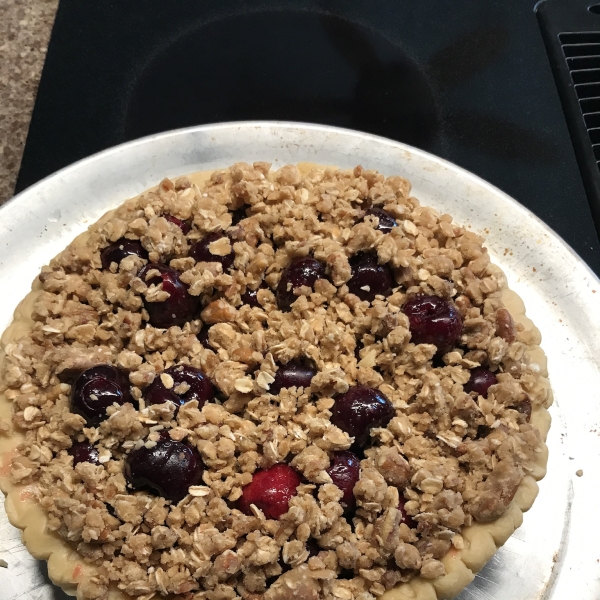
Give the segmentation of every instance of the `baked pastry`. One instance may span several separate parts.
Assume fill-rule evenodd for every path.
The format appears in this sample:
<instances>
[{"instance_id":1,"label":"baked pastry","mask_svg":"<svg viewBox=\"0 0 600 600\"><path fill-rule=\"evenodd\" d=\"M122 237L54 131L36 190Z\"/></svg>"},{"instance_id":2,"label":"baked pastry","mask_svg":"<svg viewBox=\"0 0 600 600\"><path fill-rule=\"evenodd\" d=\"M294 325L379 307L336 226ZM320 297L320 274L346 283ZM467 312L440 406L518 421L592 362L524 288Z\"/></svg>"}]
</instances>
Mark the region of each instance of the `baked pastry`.
<instances>
[{"instance_id":1,"label":"baked pastry","mask_svg":"<svg viewBox=\"0 0 600 600\"><path fill-rule=\"evenodd\" d=\"M6 510L34 557L48 559L50 577L68 592L87 599L113 599L258 600L339 598L343 600L451 598L459 592L520 524L544 474L551 394L539 334L477 236L410 196L410 182L357 167L351 171L300 165L273 170L265 162L162 183L105 216L43 269L2 339L2 397L0 401L0 486L7 496Z\"/></svg>"}]
</instances>

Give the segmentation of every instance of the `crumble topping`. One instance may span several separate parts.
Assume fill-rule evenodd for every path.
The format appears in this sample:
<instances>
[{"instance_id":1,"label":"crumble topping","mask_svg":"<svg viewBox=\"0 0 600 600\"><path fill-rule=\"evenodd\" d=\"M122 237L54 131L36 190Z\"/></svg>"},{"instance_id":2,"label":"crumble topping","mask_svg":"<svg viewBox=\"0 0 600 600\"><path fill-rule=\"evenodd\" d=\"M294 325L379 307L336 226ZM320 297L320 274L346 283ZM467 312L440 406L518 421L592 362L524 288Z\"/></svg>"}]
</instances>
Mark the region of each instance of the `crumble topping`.
<instances>
[{"instance_id":1,"label":"crumble topping","mask_svg":"<svg viewBox=\"0 0 600 600\"><path fill-rule=\"evenodd\" d=\"M461 528L502 516L540 447L539 431L529 423L532 408L549 401L548 383L525 358L526 347L540 342L538 330L526 331L514 321L499 297L506 284L502 271L491 263L481 238L411 197L409 181L356 167L353 171L316 168L304 173L292 164L271 172L269 163L239 164L214 173L202 189L183 177L127 202L107 220L91 227L86 244L72 244L40 273L42 288L33 310L34 324L29 334L8 346L2 374L5 396L14 403L13 426L27 432L12 465L12 480L33 485L50 527L99 570L97 576L79 586L84 597L101 600L111 584L141 600L171 595L197 600L371 599L415 575L431 580L445 574L441 560L451 548L462 548ZM389 399L395 414L386 427L374 427L361 457L359 479L353 489L357 509L349 514L341 503L343 493L328 473L334 452L353 449L354 438L330 421L335 398L357 385L377 389ZM148 491L132 491L123 473L126 456L143 447L151 451L165 433L172 441L188 443L198 451L205 466L201 484L192 486L178 504ZM107 408L108 418L95 427L71 410L70 395L74 376L100 363L114 365L128 372L132 402ZM420 293L451 300L463 322L459 345L441 357L433 344L414 344L403 304ZM255 471L289 463L303 478L280 519L269 519L255 504L249 516L236 507ZM152 267L137 277L146 263L166 263L200 302L193 320L166 329L150 326L147 303L162 303L171 296ZM218 391L212 402L146 404L145 392L155 380L180 397L189 392L189 384L176 382L165 370L181 363L204 371ZM376 253L378 263L392 268L395 280L392 292L369 302L350 292L353 257L365 252ZM297 298L288 313L279 309L276 290L286 266L304 256L324 263L327 277L294 289ZM280 367L296 359L309 360L316 372L308 388L285 387L276 395L269 392ZM131 255L103 269L101 251L123 238L140 242L148 258ZM494 372L496 380L486 397L464 391L473 370L481 365ZM74 461L68 451L75 442L92 443L98 450L98 464ZM214 262L198 261L188 255L193 244L221 231L228 233L207 245ZM383 208L398 224L386 233L378 229L379 218L366 213L371 207ZM257 307L242 302L247 291L256 291ZM218 260L233 250L235 258L227 270ZM190 223L189 233L168 217ZM207 348L198 338L207 329Z\"/></svg>"}]
</instances>

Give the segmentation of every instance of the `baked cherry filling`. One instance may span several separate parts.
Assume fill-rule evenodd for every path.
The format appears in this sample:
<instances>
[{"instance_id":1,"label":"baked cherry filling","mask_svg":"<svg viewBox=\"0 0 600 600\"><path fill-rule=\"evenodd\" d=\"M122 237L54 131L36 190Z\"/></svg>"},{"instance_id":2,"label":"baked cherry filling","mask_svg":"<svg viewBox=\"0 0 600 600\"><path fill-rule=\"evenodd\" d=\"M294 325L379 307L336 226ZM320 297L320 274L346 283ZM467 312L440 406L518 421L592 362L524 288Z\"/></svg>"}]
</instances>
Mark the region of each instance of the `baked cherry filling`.
<instances>
[{"instance_id":1,"label":"baked cherry filling","mask_svg":"<svg viewBox=\"0 0 600 600\"><path fill-rule=\"evenodd\" d=\"M75 442L67 452L73 457L73 466L83 462L88 462L99 466L99 453L96 447L86 442Z\"/></svg>"},{"instance_id":2,"label":"baked cherry filling","mask_svg":"<svg viewBox=\"0 0 600 600\"><path fill-rule=\"evenodd\" d=\"M140 241L136 240L131 240L124 238L122 238L117 241L104 248L101 253L101 261L103 269L109 269L112 263L119 265L122 260L128 256L134 255L146 260L148 259L148 253L143 247Z\"/></svg>"},{"instance_id":3,"label":"baked cherry filling","mask_svg":"<svg viewBox=\"0 0 600 600\"><path fill-rule=\"evenodd\" d=\"M166 328L177 325L181 326L195 317L199 308L199 298L189 294L187 286L180 280L178 272L163 264L146 264L137 276L148 285L158 285L162 283L162 290L170 295L165 301L155 302L144 301L144 306L148 313L150 324L158 328ZM147 279L148 274L152 275Z\"/></svg>"},{"instance_id":4,"label":"baked cherry filling","mask_svg":"<svg viewBox=\"0 0 600 600\"><path fill-rule=\"evenodd\" d=\"M248 206L244 205L239 208L231 212L232 218L232 226L233 226L237 225L240 221L247 218L246 210Z\"/></svg>"},{"instance_id":5,"label":"baked cherry filling","mask_svg":"<svg viewBox=\"0 0 600 600\"><path fill-rule=\"evenodd\" d=\"M333 454L333 459L331 465L326 471L330 476L333 483L344 493L341 502L346 511L352 511L356 506L356 501L353 492L355 486L359 479L360 473L360 460L355 454L349 451L338 451Z\"/></svg>"},{"instance_id":6,"label":"baked cherry filling","mask_svg":"<svg viewBox=\"0 0 600 600\"><path fill-rule=\"evenodd\" d=\"M531 399L527 398L521 401L512 407L515 410L524 416L525 420L528 422L530 421L532 412L532 404Z\"/></svg>"},{"instance_id":7,"label":"baked cherry filling","mask_svg":"<svg viewBox=\"0 0 600 600\"><path fill-rule=\"evenodd\" d=\"M294 293L294 288L305 286L314 289L315 281L326 278L325 267L322 263L311 257L302 257L294 260L283 272L277 288L276 295L278 307L285 312L289 311L292 305L298 297Z\"/></svg>"},{"instance_id":8,"label":"baked cherry filling","mask_svg":"<svg viewBox=\"0 0 600 600\"><path fill-rule=\"evenodd\" d=\"M256 307L260 308L261 306L258 300L257 296L260 289L268 289L264 281L263 281L258 288L254 290L249 288L241 295L241 299L243 303L252 307Z\"/></svg>"},{"instance_id":9,"label":"baked cherry filling","mask_svg":"<svg viewBox=\"0 0 600 600\"><path fill-rule=\"evenodd\" d=\"M73 384L71 392L71 411L85 417L88 426L95 426L107 418L106 409L114 404L122 405L128 402L132 402L128 376L123 370L111 365L97 365L82 372L77 378Z\"/></svg>"},{"instance_id":10,"label":"baked cherry filling","mask_svg":"<svg viewBox=\"0 0 600 600\"><path fill-rule=\"evenodd\" d=\"M402 523L406 524L409 528L413 529L417 529L417 524L410 515L408 515L405 509L405 505L406 501L402 495L401 495L399 499L398 509L402 515L401 522Z\"/></svg>"},{"instance_id":11,"label":"baked cherry filling","mask_svg":"<svg viewBox=\"0 0 600 600\"><path fill-rule=\"evenodd\" d=\"M198 262L216 262L222 265L223 272L226 272L233 264L235 257L236 256L232 248L229 253L224 255L214 254L210 251L210 245L223 238L228 239L228 236L222 233L216 232L207 235L201 240L193 245L188 254Z\"/></svg>"},{"instance_id":12,"label":"baked cherry filling","mask_svg":"<svg viewBox=\"0 0 600 600\"><path fill-rule=\"evenodd\" d=\"M257 297L258 289L254 290L248 288L241 296L242 303L253 307L260 307Z\"/></svg>"},{"instance_id":13,"label":"baked cherry filling","mask_svg":"<svg viewBox=\"0 0 600 600\"><path fill-rule=\"evenodd\" d=\"M365 216L374 216L378 218L379 222L376 229L386 234L390 232L393 228L397 226L397 222L391 214L385 210L379 207L372 207L366 211Z\"/></svg>"},{"instance_id":14,"label":"baked cherry filling","mask_svg":"<svg viewBox=\"0 0 600 600\"><path fill-rule=\"evenodd\" d=\"M211 350L213 349L209 342L209 336L208 338L210 328L206 326L204 326L197 335L197 338L200 342L204 348Z\"/></svg>"},{"instance_id":15,"label":"baked cherry filling","mask_svg":"<svg viewBox=\"0 0 600 600\"><path fill-rule=\"evenodd\" d=\"M322 550L315 539L311 537L311 538L308 539L306 543L306 547L309 553L309 557L317 556L321 551Z\"/></svg>"},{"instance_id":16,"label":"baked cherry filling","mask_svg":"<svg viewBox=\"0 0 600 600\"><path fill-rule=\"evenodd\" d=\"M185 236L191 230L191 226L189 222L178 218L171 215L164 215L164 218L168 221L174 224L179 227L182 231Z\"/></svg>"},{"instance_id":17,"label":"baked cherry filling","mask_svg":"<svg viewBox=\"0 0 600 600\"><path fill-rule=\"evenodd\" d=\"M478 367L471 370L470 379L463 387L464 391L468 393L473 392L486 398L487 398L489 387L497 383L497 378L492 372L482 367Z\"/></svg>"},{"instance_id":18,"label":"baked cherry filling","mask_svg":"<svg viewBox=\"0 0 600 600\"><path fill-rule=\"evenodd\" d=\"M129 454L125 461L124 473L127 481L131 487L137 490L142 489L150 489L166 499L176 503L183 499L187 494L190 486L201 484L204 465L197 450L188 444L172 440L167 431L162 431L158 441L149 444L151 448L145 445Z\"/></svg>"},{"instance_id":19,"label":"baked cherry filling","mask_svg":"<svg viewBox=\"0 0 600 600\"><path fill-rule=\"evenodd\" d=\"M203 405L214 397L215 391L214 386L203 371L188 365L174 365L155 377L154 381L145 391L144 396L147 403L152 404L161 404L171 400L178 408L185 403L194 400L198 401L198 406L201 410Z\"/></svg>"},{"instance_id":20,"label":"baked cherry filling","mask_svg":"<svg viewBox=\"0 0 600 600\"><path fill-rule=\"evenodd\" d=\"M274 382L270 385L269 392L273 394L279 394L281 389L295 387L308 389L316 372L314 368L299 360L293 360L284 365L280 365L274 377Z\"/></svg>"},{"instance_id":21,"label":"baked cherry filling","mask_svg":"<svg viewBox=\"0 0 600 600\"><path fill-rule=\"evenodd\" d=\"M355 438L355 444L360 447L366 446L370 439L370 432L372 428L385 427L395 414L394 408L386 396L378 390L361 385L350 388L346 393L336 396L334 404L331 410L331 422L344 431Z\"/></svg>"},{"instance_id":22,"label":"baked cherry filling","mask_svg":"<svg viewBox=\"0 0 600 600\"><path fill-rule=\"evenodd\" d=\"M388 296L391 294L394 283L393 275L389 266L379 264L376 253L359 253L350 259L350 263L352 271L351 279L347 283L349 291L364 301L372 302L377 295Z\"/></svg>"},{"instance_id":23,"label":"baked cherry filling","mask_svg":"<svg viewBox=\"0 0 600 600\"><path fill-rule=\"evenodd\" d=\"M438 353L443 355L456 346L462 333L462 321L457 309L451 302L437 296L429 295L417 295L409 300L403 305L402 312L408 316L411 335L411 341L415 344L434 344L438 349Z\"/></svg>"},{"instance_id":24,"label":"baked cherry filling","mask_svg":"<svg viewBox=\"0 0 600 600\"><path fill-rule=\"evenodd\" d=\"M266 470L255 471L251 482L243 488L242 495L237 502L237 506L245 515L253 515L251 505L255 505L269 519L278 519L288 511L290 499L297 494L297 488L301 482L299 474L287 464L279 463Z\"/></svg>"}]
</instances>

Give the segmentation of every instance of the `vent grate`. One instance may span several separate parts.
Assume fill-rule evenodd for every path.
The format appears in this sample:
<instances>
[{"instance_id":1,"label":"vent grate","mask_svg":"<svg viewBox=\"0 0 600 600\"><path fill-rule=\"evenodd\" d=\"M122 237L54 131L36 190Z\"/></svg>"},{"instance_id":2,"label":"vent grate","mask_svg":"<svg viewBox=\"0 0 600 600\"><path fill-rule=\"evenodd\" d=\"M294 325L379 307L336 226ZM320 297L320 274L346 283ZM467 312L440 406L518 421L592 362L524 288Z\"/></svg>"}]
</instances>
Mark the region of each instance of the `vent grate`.
<instances>
[{"instance_id":1,"label":"vent grate","mask_svg":"<svg viewBox=\"0 0 600 600\"><path fill-rule=\"evenodd\" d=\"M600 238L600 9L600 4L590 4L590 0L539 0L535 9L567 123L597 233Z\"/></svg>"},{"instance_id":2,"label":"vent grate","mask_svg":"<svg viewBox=\"0 0 600 600\"><path fill-rule=\"evenodd\" d=\"M560 33L558 37L569 71L573 85L581 110L589 139L598 170L600 171L600 32L571 32L567 33Z\"/></svg>"}]
</instances>

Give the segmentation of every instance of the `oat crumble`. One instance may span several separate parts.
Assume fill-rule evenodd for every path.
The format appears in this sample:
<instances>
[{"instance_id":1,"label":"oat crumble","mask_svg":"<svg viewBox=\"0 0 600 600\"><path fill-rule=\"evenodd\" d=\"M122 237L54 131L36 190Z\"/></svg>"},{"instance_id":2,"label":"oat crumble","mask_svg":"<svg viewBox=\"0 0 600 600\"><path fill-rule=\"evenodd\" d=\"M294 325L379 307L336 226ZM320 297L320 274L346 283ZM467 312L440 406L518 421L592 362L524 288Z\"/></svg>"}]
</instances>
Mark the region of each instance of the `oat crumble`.
<instances>
[{"instance_id":1,"label":"oat crumble","mask_svg":"<svg viewBox=\"0 0 600 600\"><path fill-rule=\"evenodd\" d=\"M516 325L500 298L506 277L490 260L481 238L411 197L409 181L357 167L352 171L318 168L303 173L292 164L273 172L267 162L216 171L202 189L185 178L162 181L158 188L126 203L104 222L92 227L86 245L73 244L41 271L42 290L33 309L33 327L28 334L8 346L1 379L5 395L15 405L12 423L0 422L0 435L15 427L27 433L12 464L13 481L34 484L50 529L69 542L99 573L79 586L84 598L102 600L112 584L136 599L173 597L190 600L315 600L322 599L369 600L416 576L432 580L444 574L443 556L462 545L461 530L475 522L491 522L504 513L540 448L540 432L528 421L533 407L546 405L550 393L545 378L525 360L526 346L539 343L538 333ZM376 389L387 397L395 412L387 427L372 428L368 445L360 452L360 478L354 488L355 512L344 512L341 492L327 473L334 452L355 449L353 437L330 421L335 398L357 385ZM205 467L201 479L178 504L148 491L132 491L123 472L130 453L155 447L165 434L196 449ZM131 401L107 408L108 418L93 427L70 407L74 376L100 363L113 365L129 373ZM414 344L403 304L420 293L451 300L462 320L460 343L441 357L433 344ZM286 462L303 478L280 519L267 519L260 509L243 515L237 504L256 471ZM193 319L167 329L152 327L147 306L170 298L152 266L139 278L141 267L161 262L175 270L198 304ZM349 292L353 257L362 252L376 253L377 263L391 267L395 279L391 293L368 302ZM147 390L156 382L181 397L191 390L164 371L177 364L203 370L216 389L211 402L147 404ZM299 257L311 257L325 265L326 277L294 290L296 298L289 312L278 309L277 288L286 266ZM282 365L297 359L309 360L316 372L308 388L284 387L277 395L269 392ZM141 243L147 258L131 255L103 269L101 251L123 238ZM206 245L214 257L235 256L227 270L219 261L197 261L188 254L195 243L218 231L229 234ZM473 370L481 365L494 372L496 379L486 397L464 391ZM75 462L69 452L74 442L94 444L99 463ZM385 233L378 229L379 218L365 213L371 207L384 209L398 224ZM247 291L256 292L256 306L242 302ZM190 224L187 234L176 220Z\"/></svg>"}]
</instances>

